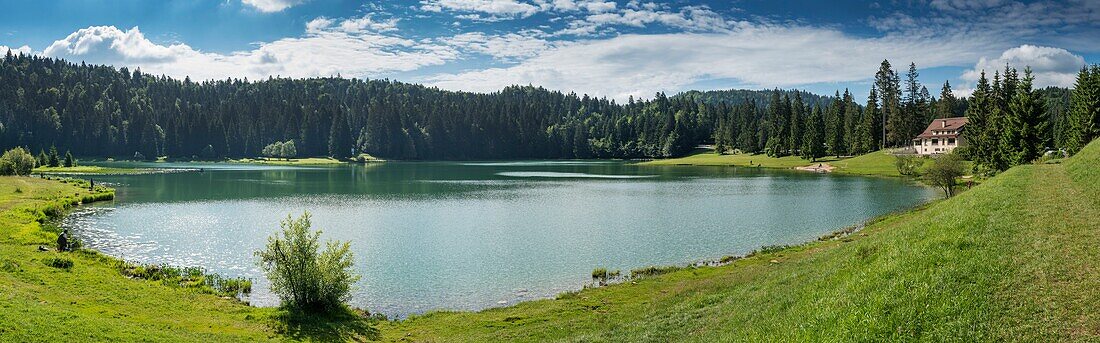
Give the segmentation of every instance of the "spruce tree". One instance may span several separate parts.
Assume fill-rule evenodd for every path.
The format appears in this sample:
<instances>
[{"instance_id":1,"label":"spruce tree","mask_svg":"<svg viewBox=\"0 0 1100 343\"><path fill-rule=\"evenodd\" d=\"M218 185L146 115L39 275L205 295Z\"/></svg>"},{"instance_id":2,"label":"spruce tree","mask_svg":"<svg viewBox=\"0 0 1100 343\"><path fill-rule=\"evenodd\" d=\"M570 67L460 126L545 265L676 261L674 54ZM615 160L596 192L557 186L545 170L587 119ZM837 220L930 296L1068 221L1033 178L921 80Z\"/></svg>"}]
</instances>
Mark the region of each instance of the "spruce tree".
<instances>
[{"instance_id":1,"label":"spruce tree","mask_svg":"<svg viewBox=\"0 0 1100 343\"><path fill-rule=\"evenodd\" d=\"M1092 140L1100 136L1100 66L1095 65L1082 68L1077 77L1071 100L1071 107L1066 119L1065 148L1068 154L1075 154Z\"/></svg>"},{"instance_id":2,"label":"spruce tree","mask_svg":"<svg viewBox=\"0 0 1100 343\"><path fill-rule=\"evenodd\" d=\"M848 155L855 155L862 154L863 150L859 148L859 145L856 138L856 134L857 128L860 122L860 111L859 106L855 101L850 92L846 89L844 96L845 101L844 113L842 146L844 146Z\"/></svg>"},{"instance_id":3,"label":"spruce tree","mask_svg":"<svg viewBox=\"0 0 1100 343\"><path fill-rule=\"evenodd\" d=\"M1048 123L1046 119L1045 104L1038 93L1032 89L1033 77L1030 67L1027 67L1024 72L1024 78L1013 85L1015 93L1009 106L1008 114L1003 122L1002 128L1004 133L1001 138L1001 152L1009 166L1018 165L1028 163L1042 155L1046 148L1049 135L1047 131Z\"/></svg>"},{"instance_id":4,"label":"spruce tree","mask_svg":"<svg viewBox=\"0 0 1100 343\"><path fill-rule=\"evenodd\" d=\"M881 99L882 132L881 137L883 147L892 146L897 146L899 141L910 139L901 131L905 130L901 110L900 81L897 73L891 69L891 66L888 60L884 60L881 64L878 72L876 73L874 86L878 89Z\"/></svg>"},{"instance_id":5,"label":"spruce tree","mask_svg":"<svg viewBox=\"0 0 1100 343\"><path fill-rule=\"evenodd\" d=\"M936 116L941 119L946 118L951 118L956 117L955 112L954 112L958 102L952 91L952 88L948 80L945 82L941 90L940 98L937 103L936 110Z\"/></svg>"},{"instance_id":6,"label":"spruce tree","mask_svg":"<svg viewBox=\"0 0 1100 343\"><path fill-rule=\"evenodd\" d=\"M806 123L805 105L803 102L800 91L795 91L795 94L790 106L790 141L788 145L792 151L792 155L794 150L801 149L804 136L804 127Z\"/></svg>"},{"instance_id":7,"label":"spruce tree","mask_svg":"<svg viewBox=\"0 0 1100 343\"><path fill-rule=\"evenodd\" d=\"M52 146L49 150L48 161L48 166L53 167L59 167L61 164L60 157L56 148L56 146Z\"/></svg>"},{"instance_id":8,"label":"spruce tree","mask_svg":"<svg viewBox=\"0 0 1100 343\"><path fill-rule=\"evenodd\" d=\"M804 132L803 145L801 148L801 157L816 162L816 159L825 156L826 151L824 143L825 133L824 126L825 128L824 116L820 105L816 105L813 109L811 113L806 119L806 126Z\"/></svg>"},{"instance_id":9,"label":"spruce tree","mask_svg":"<svg viewBox=\"0 0 1100 343\"><path fill-rule=\"evenodd\" d=\"M843 118L845 109L847 106L847 101L840 97L839 92L837 92L834 100L830 104L825 115L825 142L827 146L827 152L831 155L839 156L847 152L847 148L844 145L844 136Z\"/></svg>"},{"instance_id":10,"label":"spruce tree","mask_svg":"<svg viewBox=\"0 0 1100 343\"><path fill-rule=\"evenodd\" d=\"M974 161L981 169L994 169L992 158L994 145L991 138L992 122L992 115L991 111L993 102L991 86L983 69L970 99L966 114L968 122L964 129L963 136L968 145L969 158Z\"/></svg>"},{"instance_id":11,"label":"spruce tree","mask_svg":"<svg viewBox=\"0 0 1100 343\"><path fill-rule=\"evenodd\" d=\"M878 105L878 96L876 88L872 85L868 98L857 133L857 140L862 148L859 149L866 153L876 151L880 149L880 140L876 139L877 135L881 130L880 121L881 111Z\"/></svg>"},{"instance_id":12,"label":"spruce tree","mask_svg":"<svg viewBox=\"0 0 1100 343\"><path fill-rule=\"evenodd\" d=\"M75 161L70 151L66 151L64 159L64 166L67 167L71 167L75 166Z\"/></svg>"}]
</instances>

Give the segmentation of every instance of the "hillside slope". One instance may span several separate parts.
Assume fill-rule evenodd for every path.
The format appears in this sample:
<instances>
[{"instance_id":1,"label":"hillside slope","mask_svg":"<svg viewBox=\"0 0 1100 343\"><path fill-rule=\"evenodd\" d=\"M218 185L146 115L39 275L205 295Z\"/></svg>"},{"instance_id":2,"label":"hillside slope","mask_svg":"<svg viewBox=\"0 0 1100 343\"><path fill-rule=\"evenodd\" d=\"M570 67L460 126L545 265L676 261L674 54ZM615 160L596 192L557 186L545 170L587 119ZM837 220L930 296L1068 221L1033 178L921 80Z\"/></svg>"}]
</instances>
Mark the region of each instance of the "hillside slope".
<instances>
[{"instance_id":1,"label":"hillside slope","mask_svg":"<svg viewBox=\"0 0 1100 343\"><path fill-rule=\"evenodd\" d=\"M665 275L566 295L558 299L524 303L511 307L477 312L440 312L382 325L384 340L443 341L858 341L960 340L967 341L1075 341L1100 339L1100 249L1100 193L1093 191L1100 182L1100 140L1064 165L1032 165L1016 167L959 196L906 213L888 216L846 239L817 242L779 252L754 256L722 267L690 269Z\"/></svg>"}]
</instances>

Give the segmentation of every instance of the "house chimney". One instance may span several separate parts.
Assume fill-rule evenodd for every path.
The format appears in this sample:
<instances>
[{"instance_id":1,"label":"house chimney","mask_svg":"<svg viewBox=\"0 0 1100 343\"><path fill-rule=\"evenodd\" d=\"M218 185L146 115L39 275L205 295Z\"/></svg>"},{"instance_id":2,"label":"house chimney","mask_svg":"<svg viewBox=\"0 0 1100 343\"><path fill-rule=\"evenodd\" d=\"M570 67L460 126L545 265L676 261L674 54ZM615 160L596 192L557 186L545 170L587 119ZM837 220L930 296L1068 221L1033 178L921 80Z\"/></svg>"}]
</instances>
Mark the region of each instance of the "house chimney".
<instances>
[{"instance_id":1,"label":"house chimney","mask_svg":"<svg viewBox=\"0 0 1100 343\"><path fill-rule=\"evenodd\" d=\"M941 128L945 128L946 126L946 120L941 120Z\"/></svg>"}]
</instances>

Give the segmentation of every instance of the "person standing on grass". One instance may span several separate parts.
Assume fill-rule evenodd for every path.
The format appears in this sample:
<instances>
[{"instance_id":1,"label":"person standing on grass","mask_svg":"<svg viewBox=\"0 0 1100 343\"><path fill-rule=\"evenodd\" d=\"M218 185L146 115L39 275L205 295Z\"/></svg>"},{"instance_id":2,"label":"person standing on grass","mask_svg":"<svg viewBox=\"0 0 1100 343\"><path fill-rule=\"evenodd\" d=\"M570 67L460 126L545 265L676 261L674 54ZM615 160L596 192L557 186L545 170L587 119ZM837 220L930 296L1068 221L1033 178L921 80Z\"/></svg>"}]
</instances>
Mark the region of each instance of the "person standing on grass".
<instances>
[{"instance_id":1,"label":"person standing on grass","mask_svg":"<svg viewBox=\"0 0 1100 343\"><path fill-rule=\"evenodd\" d=\"M69 249L68 234L68 230L66 229L59 234L57 241L58 247L58 251L68 251Z\"/></svg>"}]
</instances>

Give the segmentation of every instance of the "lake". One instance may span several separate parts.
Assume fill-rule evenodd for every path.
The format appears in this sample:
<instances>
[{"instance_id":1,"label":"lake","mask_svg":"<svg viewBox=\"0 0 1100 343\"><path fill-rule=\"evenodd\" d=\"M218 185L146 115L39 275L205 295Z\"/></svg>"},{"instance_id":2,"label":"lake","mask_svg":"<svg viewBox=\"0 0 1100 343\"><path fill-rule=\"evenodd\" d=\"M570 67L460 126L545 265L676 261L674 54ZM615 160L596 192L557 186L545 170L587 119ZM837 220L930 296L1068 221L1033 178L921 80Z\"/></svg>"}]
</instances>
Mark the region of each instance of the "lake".
<instances>
[{"instance_id":1,"label":"lake","mask_svg":"<svg viewBox=\"0 0 1100 343\"><path fill-rule=\"evenodd\" d=\"M405 162L327 167L289 167L209 163L108 163L112 166L175 168L202 168L203 172L93 177L95 181L117 187L117 200L82 207L61 222L90 247L130 261L204 267L222 275L252 277L256 285L250 301L258 306L276 305L253 255L279 227L280 220L309 211L324 239L350 240L362 278L350 303L398 318L435 309L474 310L548 297L584 286L595 267L624 270L653 265L685 264L732 255L744 254L762 246L801 243L878 215L914 206L938 196L933 189L898 179L832 175L753 168L717 167L649 167L614 161L532 161L526 162Z\"/></svg>"}]
</instances>

